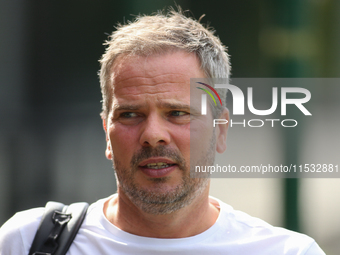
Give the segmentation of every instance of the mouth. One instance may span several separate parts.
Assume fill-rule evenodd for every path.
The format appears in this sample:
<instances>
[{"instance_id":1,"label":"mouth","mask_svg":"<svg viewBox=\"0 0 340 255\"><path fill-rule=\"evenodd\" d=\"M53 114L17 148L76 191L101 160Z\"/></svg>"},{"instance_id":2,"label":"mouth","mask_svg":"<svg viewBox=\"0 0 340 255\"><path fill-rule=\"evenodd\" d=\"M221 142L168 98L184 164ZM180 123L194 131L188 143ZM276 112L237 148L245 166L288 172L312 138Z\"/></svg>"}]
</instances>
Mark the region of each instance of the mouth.
<instances>
[{"instance_id":1,"label":"mouth","mask_svg":"<svg viewBox=\"0 0 340 255\"><path fill-rule=\"evenodd\" d=\"M144 166L142 166L142 168L157 169L161 169L169 167L174 165L176 164L171 164L163 162L158 162L160 163L151 163L147 164Z\"/></svg>"},{"instance_id":2,"label":"mouth","mask_svg":"<svg viewBox=\"0 0 340 255\"><path fill-rule=\"evenodd\" d=\"M162 158L152 158L144 161L139 164L139 168L143 173L149 177L154 178L159 178L167 176L178 167L178 164L170 160Z\"/></svg>"}]
</instances>

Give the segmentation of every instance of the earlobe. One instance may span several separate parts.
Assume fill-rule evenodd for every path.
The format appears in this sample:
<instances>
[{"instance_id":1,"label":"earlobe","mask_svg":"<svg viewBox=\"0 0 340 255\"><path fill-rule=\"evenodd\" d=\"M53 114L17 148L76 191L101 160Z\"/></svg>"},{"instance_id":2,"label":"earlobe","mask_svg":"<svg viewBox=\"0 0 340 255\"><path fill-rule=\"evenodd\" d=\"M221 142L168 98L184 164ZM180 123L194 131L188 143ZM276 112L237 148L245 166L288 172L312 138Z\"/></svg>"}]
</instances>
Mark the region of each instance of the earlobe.
<instances>
[{"instance_id":1,"label":"earlobe","mask_svg":"<svg viewBox=\"0 0 340 255\"><path fill-rule=\"evenodd\" d=\"M107 131L106 119L102 119L103 123L103 128L105 132L106 140L106 145L105 154L107 159L112 160L111 141L110 143L109 135Z\"/></svg>"},{"instance_id":2,"label":"earlobe","mask_svg":"<svg viewBox=\"0 0 340 255\"><path fill-rule=\"evenodd\" d=\"M229 112L227 108L224 108L219 118L221 119L225 119L228 121L227 124L218 124L216 127L216 136L217 134L216 143L216 151L219 153L223 153L226 149L227 146L226 145L227 134L229 123Z\"/></svg>"},{"instance_id":3,"label":"earlobe","mask_svg":"<svg viewBox=\"0 0 340 255\"><path fill-rule=\"evenodd\" d=\"M112 155L111 148L108 142L107 143L106 150L105 151L105 155L107 159L112 160Z\"/></svg>"}]
</instances>

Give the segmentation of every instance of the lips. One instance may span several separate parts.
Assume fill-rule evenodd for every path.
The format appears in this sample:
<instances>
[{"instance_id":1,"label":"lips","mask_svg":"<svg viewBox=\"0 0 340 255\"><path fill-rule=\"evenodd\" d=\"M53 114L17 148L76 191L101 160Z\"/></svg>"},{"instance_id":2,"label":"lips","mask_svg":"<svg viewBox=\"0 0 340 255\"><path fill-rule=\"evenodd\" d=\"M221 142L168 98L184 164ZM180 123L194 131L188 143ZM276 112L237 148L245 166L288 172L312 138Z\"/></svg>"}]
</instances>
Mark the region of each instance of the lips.
<instances>
[{"instance_id":1,"label":"lips","mask_svg":"<svg viewBox=\"0 0 340 255\"><path fill-rule=\"evenodd\" d=\"M170 160L166 158L150 158L148 159L143 161L139 164L139 168L143 173L149 177L154 178L159 178L164 177L168 175L177 168L177 164L171 160Z\"/></svg>"},{"instance_id":2,"label":"lips","mask_svg":"<svg viewBox=\"0 0 340 255\"><path fill-rule=\"evenodd\" d=\"M157 163L150 163L143 167L154 169L160 169L168 167L173 165L171 164L169 164L164 162L161 162Z\"/></svg>"}]
</instances>

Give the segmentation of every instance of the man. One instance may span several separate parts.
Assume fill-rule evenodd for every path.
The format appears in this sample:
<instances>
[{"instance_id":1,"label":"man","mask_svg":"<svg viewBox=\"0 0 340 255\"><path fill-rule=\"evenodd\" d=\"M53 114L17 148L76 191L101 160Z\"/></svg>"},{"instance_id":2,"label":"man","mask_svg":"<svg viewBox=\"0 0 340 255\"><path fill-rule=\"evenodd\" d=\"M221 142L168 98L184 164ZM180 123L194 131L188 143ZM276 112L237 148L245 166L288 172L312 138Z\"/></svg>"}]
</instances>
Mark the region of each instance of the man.
<instances>
[{"instance_id":1,"label":"man","mask_svg":"<svg viewBox=\"0 0 340 255\"><path fill-rule=\"evenodd\" d=\"M100 80L103 97L103 107L102 118L107 142L106 157L112 160L117 179L117 193L90 206L85 220L67 254L251 254L324 254L314 240L304 235L273 227L262 221L237 211L217 199L209 197L209 178L190 178L190 169L197 165L204 166L213 165L215 152L222 153L226 148L227 125L212 126L212 118L228 119L228 111L224 106L209 108L209 114L202 116L199 102L201 90L190 91L190 78L226 78L229 74L229 62L227 53L218 38L196 21L174 11L167 15L160 15L140 17L133 23L119 27L107 43L108 47L101 60ZM16 215L3 226L0 236L0 255L27 254L40 221L44 209L33 209ZM224 103L225 95L221 94Z\"/></svg>"}]
</instances>

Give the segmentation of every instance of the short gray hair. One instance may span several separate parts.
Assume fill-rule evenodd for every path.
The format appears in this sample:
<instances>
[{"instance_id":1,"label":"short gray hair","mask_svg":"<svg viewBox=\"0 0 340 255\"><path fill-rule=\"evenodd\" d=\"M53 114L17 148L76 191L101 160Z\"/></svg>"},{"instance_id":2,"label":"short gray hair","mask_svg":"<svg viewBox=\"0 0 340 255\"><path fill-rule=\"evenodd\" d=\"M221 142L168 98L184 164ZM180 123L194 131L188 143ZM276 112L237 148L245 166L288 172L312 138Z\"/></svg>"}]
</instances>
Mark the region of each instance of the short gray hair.
<instances>
[{"instance_id":1,"label":"short gray hair","mask_svg":"<svg viewBox=\"0 0 340 255\"><path fill-rule=\"evenodd\" d=\"M219 38L214 35L214 31L208 27L205 28L200 22L201 18L197 21L184 15L180 8L178 12L172 9L166 14L159 13L149 16L138 16L134 21L124 25L119 25L106 42L107 47L105 52L100 60L101 68L99 74L100 78L101 90L103 99L102 104L102 118L106 119L109 113L112 101L112 88L110 85L110 73L112 65L119 55L130 55L147 56L164 53L175 50L181 50L189 53L193 53L198 57L203 71L208 78L228 78L230 71L229 57L226 51L226 47L222 44ZM226 91L217 89L224 105L226 104ZM222 110L222 106L213 113L218 116Z\"/></svg>"}]
</instances>

